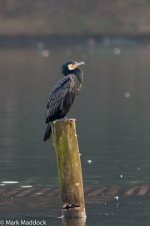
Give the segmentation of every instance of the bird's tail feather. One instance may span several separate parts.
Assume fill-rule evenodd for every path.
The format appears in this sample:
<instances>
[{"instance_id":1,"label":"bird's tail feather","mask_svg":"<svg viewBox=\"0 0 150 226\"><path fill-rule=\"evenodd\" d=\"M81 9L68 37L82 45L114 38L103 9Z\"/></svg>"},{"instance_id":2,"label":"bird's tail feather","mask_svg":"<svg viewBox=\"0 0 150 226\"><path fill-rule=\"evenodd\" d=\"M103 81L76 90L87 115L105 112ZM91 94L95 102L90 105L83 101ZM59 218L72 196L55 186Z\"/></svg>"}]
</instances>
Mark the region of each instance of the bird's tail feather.
<instances>
[{"instance_id":1,"label":"bird's tail feather","mask_svg":"<svg viewBox=\"0 0 150 226\"><path fill-rule=\"evenodd\" d=\"M43 141L45 142L49 139L50 139L52 132L51 126L52 125L48 124L46 129Z\"/></svg>"}]
</instances>

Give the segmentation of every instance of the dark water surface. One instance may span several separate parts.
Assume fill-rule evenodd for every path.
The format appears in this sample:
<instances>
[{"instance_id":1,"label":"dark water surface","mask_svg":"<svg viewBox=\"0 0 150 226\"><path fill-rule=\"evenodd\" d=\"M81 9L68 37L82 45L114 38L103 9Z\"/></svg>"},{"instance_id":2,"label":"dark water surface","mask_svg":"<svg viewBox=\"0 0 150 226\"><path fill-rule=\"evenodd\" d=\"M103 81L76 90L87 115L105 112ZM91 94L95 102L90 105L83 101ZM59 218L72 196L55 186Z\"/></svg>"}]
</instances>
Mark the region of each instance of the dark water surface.
<instances>
[{"instance_id":1,"label":"dark water surface","mask_svg":"<svg viewBox=\"0 0 150 226\"><path fill-rule=\"evenodd\" d=\"M45 128L44 120L46 104L50 89L61 77L61 65L66 61L72 59L85 61L84 72L84 86L80 95L67 117L77 118L77 130L80 148L85 186L89 185L130 187L135 186L150 186L150 87L150 45L141 46L111 47L98 45L89 47L77 45L76 47L64 46L54 47L46 49L40 42L37 46L30 49L1 49L0 52L0 157L0 185L14 181L19 182L19 186L27 185L36 186L58 186L56 159L51 142L43 143L42 141ZM86 225L146 225L141 223L136 216L141 212L141 206L136 210L137 202L141 204L141 200L126 200L126 205L122 199L122 212L111 204L108 211L102 210L100 206L95 207L89 206L89 218ZM131 211L127 211L129 204L129 209L134 206L133 218L130 222ZM61 221L57 219L48 225L61 225ZM141 215L144 219L149 216L146 211ZM144 207L148 205L146 199L143 203ZM130 217L126 219L126 214ZM150 221L148 217L146 223Z\"/></svg>"}]
</instances>

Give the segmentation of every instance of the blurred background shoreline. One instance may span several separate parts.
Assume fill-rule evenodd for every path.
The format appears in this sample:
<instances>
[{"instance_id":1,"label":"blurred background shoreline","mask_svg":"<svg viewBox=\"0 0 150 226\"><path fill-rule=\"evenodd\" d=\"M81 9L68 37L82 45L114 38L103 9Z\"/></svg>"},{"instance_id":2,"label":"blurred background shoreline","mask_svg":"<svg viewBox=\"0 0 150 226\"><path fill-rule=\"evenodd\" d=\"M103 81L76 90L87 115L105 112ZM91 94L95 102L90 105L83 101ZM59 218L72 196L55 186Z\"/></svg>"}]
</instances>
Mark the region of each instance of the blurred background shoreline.
<instances>
[{"instance_id":1,"label":"blurred background shoreline","mask_svg":"<svg viewBox=\"0 0 150 226\"><path fill-rule=\"evenodd\" d=\"M31 1L27 0L26 1L22 0L0 0L0 45L4 46L8 44L11 45L28 45L32 44L32 40L42 40L48 43L60 41L63 42L67 42L71 40L75 42L83 42L87 40L91 46L94 41L102 41L107 44L108 40L117 39L123 41L149 42L150 36L150 19L149 14L150 2L147 0L136 0L128 1L118 0L114 1L110 0L109 3L103 0L85 1L73 0L70 2L66 0L58 1L46 1L36 0Z\"/></svg>"},{"instance_id":2,"label":"blurred background shoreline","mask_svg":"<svg viewBox=\"0 0 150 226\"><path fill-rule=\"evenodd\" d=\"M60 46L65 45L69 46L70 45L75 45L79 44L93 47L97 45L95 44L100 44L106 46L113 46L120 45L118 46L127 45L145 45L150 44L150 36L148 35L134 35L130 36L126 35L120 35L114 34L116 35L108 34L110 35L105 35L99 34L101 35L81 35L77 36L70 35L66 36L62 35L28 35L11 35L13 36L7 35L0 35L0 48L23 48L30 47L28 48L35 46L35 44L38 45L38 43L42 42L47 46L51 46L56 45Z\"/></svg>"}]
</instances>

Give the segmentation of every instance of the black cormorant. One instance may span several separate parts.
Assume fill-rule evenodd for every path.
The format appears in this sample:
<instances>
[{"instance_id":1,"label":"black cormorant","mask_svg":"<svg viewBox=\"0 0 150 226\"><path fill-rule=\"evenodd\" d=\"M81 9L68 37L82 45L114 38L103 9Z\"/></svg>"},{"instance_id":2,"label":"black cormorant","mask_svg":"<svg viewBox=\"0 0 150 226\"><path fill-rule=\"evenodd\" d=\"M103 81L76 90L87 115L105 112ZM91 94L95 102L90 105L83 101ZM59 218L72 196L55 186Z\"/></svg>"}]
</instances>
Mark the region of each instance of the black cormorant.
<instances>
[{"instance_id":1,"label":"black cormorant","mask_svg":"<svg viewBox=\"0 0 150 226\"><path fill-rule=\"evenodd\" d=\"M62 73L64 74L64 78L59 81L54 87L50 93L47 104L46 121L47 126L44 137L43 141L50 139L51 135L51 124L54 120L64 118L68 112L75 99L79 92L82 86L83 82L83 73L79 68L79 66L84 64L84 62L82 62L78 63L74 61L72 61L65 63L62 67Z\"/></svg>"}]
</instances>

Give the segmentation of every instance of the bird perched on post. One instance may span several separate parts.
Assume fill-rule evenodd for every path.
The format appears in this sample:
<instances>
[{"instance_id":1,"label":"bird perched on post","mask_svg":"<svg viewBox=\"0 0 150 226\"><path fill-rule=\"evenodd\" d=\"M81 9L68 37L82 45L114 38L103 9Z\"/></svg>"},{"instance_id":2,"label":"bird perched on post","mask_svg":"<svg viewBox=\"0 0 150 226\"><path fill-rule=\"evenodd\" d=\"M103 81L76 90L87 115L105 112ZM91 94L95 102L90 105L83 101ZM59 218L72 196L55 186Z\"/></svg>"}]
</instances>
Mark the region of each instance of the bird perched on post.
<instances>
[{"instance_id":1,"label":"bird perched on post","mask_svg":"<svg viewBox=\"0 0 150 226\"><path fill-rule=\"evenodd\" d=\"M44 137L43 141L47 141L51 136L52 131L51 128L51 122L52 122L58 119L64 118L70 109L70 108L74 101L77 96L78 95L83 83L83 74L82 70L79 69L79 65L80 66L84 64L84 62L80 62L80 63L73 61L72 61L65 63L62 67L62 72L64 76L64 78L59 81L54 87L50 93L47 104L46 121L47 126Z\"/></svg>"}]
</instances>

